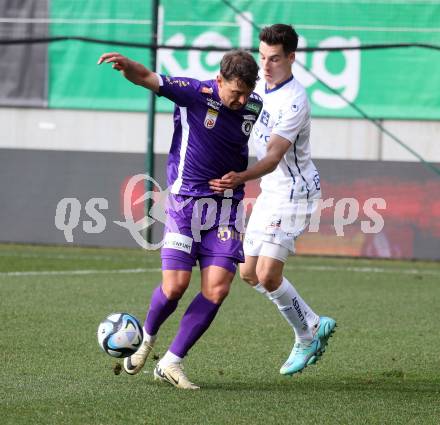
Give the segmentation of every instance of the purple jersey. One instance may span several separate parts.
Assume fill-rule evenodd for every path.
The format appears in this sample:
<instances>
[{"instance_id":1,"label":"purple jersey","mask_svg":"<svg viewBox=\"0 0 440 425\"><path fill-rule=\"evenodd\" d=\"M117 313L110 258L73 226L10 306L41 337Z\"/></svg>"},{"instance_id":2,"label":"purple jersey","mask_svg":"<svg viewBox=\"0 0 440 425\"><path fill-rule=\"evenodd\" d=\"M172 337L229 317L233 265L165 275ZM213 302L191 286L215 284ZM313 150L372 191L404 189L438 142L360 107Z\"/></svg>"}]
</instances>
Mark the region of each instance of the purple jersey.
<instances>
[{"instance_id":1,"label":"purple jersey","mask_svg":"<svg viewBox=\"0 0 440 425\"><path fill-rule=\"evenodd\" d=\"M167 167L167 182L173 194L177 194L200 197L205 196L211 196L215 193L209 188L209 180L221 177L230 171L240 172L246 170L248 163L248 141L249 135L262 107L262 100L257 94L253 93L244 107L239 110L232 110L223 105L218 94L218 88L215 80L201 81L195 79L180 77L171 77L159 75L160 84L159 95L167 97L176 104L174 112L174 132ZM244 185L235 188L233 198L242 199L244 194Z\"/></svg>"}]
</instances>

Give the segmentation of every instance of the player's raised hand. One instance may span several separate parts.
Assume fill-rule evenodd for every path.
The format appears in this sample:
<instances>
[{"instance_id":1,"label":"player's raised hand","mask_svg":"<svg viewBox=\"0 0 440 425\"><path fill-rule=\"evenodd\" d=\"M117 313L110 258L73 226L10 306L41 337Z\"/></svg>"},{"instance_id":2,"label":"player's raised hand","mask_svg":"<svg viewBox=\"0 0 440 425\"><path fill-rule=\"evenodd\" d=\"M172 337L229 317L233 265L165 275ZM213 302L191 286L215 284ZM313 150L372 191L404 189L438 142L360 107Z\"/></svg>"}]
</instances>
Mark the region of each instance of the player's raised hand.
<instances>
[{"instance_id":1,"label":"player's raised hand","mask_svg":"<svg viewBox=\"0 0 440 425\"><path fill-rule=\"evenodd\" d=\"M157 92L159 88L159 82L154 72L152 72L143 65L128 58L116 52L109 52L101 55L97 63L99 65L103 63L112 63L112 68L122 73L124 77L135 84L140 85Z\"/></svg>"},{"instance_id":2,"label":"player's raised hand","mask_svg":"<svg viewBox=\"0 0 440 425\"><path fill-rule=\"evenodd\" d=\"M97 63L99 65L103 63L113 63L113 68L118 70L122 70L127 68L130 60L127 58L116 52L108 52L110 53L105 53L101 55Z\"/></svg>"}]
</instances>

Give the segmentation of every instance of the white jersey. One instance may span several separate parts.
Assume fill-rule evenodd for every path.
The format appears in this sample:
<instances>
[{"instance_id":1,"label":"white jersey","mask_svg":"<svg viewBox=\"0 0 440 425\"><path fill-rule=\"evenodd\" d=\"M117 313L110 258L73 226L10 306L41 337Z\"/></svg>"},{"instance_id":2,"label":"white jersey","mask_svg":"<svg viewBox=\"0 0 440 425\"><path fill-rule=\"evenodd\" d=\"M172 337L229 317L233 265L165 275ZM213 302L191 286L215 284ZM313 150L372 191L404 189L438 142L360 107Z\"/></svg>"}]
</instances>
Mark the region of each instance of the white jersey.
<instances>
[{"instance_id":1,"label":"white jersey","mask_svg":"<svg viewBox=\"0 0 440 425\"><path fill-rule=\"evenodd\" d=\"M262 159L266 154L266 146L272 133L291 141L291 146L286 153L274 171L262 177L261 184L262 193L273 195L286 199L312 199L320 197L320 182L317 170L311 159L311 152L309 139L310 135L310 107L304 87L292 76L289 80L270 90L266 90L264 78L259 81L255 90L263 99L263 109L258 120L253 127L252 136L258 159Z\"/></svg>"}]
</instances>

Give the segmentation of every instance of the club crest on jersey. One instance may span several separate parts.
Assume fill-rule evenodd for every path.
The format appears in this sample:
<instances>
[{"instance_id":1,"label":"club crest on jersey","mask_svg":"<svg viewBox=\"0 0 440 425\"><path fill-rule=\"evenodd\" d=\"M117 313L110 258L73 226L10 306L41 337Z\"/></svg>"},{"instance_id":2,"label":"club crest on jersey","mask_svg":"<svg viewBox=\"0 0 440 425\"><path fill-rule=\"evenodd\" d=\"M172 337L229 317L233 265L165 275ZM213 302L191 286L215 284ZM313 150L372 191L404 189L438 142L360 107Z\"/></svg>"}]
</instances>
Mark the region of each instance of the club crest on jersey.
<instances>
[{"instance_id":1,"label":"club crest on jersey","mask_svg":"<svg viewBox=\"0 0 440 425\"><path fill-rule=\"evenodd\" d=\"M209 108L205 117L204 124L204 126L208 129L212 129L215 125L218 116L218 112L215 110L210 108L210 110Z\"/></svg>"},{"instance_id":2,"label":"club crest on jersey","mask_svg":"<svg viewBox=\"0 0 440 425\"><path fill-rule=\"evenodd\" d=\"M253 126L253 122L251 121L247 120L243 122L241 128L243 133L247 136L249 136Z\"/></svg>"},{"instance_id":3,"label":"club crest on jersey","mask_svg":"<svg viewBox=\"0 0 440 425\"><path fill-rule=\"evenodd\" d=\"M231 239L238 240L242 242L243 241L244 235L230 226L219 226L217 234L218 239L219 239L223 242L225 242Z\"/></svg>"}]
</instances>

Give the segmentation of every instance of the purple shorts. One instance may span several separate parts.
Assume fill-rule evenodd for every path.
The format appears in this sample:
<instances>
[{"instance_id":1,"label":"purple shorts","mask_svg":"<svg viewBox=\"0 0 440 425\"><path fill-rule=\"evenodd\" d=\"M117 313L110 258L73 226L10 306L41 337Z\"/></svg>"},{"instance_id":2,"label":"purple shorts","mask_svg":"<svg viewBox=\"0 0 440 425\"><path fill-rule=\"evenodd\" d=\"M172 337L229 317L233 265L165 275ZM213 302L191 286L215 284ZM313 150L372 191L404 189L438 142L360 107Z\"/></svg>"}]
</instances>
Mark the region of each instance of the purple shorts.
<instances>
[{"instance_id":1,"label":"purple shorts","mask_svg":"<svg viewBox=\"0 0 440 425\"><path fill-rule=\"evenodd\" d=\"M178 195L170 195L166 209L167 217L164 235L164 243L161 251L162 265L162 270L186 270L191 271L198 261L201 269L211 265L222 267L234 273L238 262L244 262L244 257L242 241L244 235L236 229L240 226L241 214L240 201L235 199L216 197L195 198L190 196ZM236 224L238 213L240 220Z\"/></svg>"}]
</instances>

